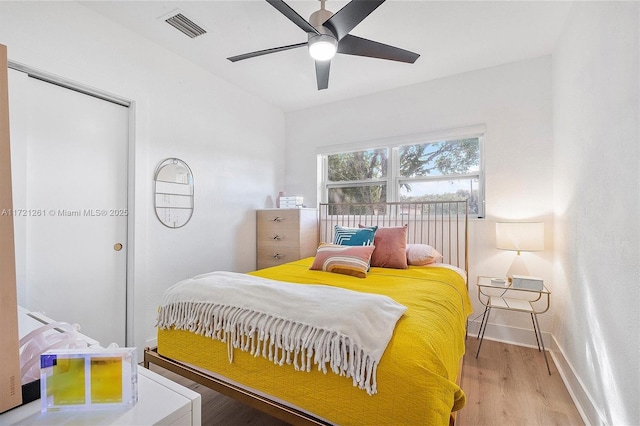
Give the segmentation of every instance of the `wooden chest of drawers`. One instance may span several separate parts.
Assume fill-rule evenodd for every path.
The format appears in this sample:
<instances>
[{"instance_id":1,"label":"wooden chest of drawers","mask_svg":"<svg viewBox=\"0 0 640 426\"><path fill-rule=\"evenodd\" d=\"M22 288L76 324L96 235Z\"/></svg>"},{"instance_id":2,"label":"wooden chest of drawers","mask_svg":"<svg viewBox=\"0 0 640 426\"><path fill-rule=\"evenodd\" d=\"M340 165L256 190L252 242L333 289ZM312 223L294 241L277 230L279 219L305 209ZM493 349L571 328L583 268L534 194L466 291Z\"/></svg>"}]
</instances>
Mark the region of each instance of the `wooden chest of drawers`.
<instances>
[{"instance_id":1,"label":"wooden chest of drawers","mask_svg":"<svg viewBox=\"0 0 640 426\"><path fill-rule=\"evenodd\" d=\"M306 208L296 208L294 209L266 209L257 211L257 270L315 255L318 243L317 210Z\"/></svg>"}]
</instances>

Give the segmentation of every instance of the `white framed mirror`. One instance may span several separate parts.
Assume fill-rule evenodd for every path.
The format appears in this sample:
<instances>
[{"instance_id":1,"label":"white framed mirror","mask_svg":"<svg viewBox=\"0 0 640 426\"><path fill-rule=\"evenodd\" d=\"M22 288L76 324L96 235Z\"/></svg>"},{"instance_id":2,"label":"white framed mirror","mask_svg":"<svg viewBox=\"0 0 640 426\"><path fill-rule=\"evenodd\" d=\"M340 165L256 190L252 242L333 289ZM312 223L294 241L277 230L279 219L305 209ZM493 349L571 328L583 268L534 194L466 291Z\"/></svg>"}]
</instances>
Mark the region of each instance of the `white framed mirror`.
<instances>
[{"instance_id":1,"label":"white framed mirror","mask_svg":"<svg viewBox=\"0 0 640 426\"><path fill-rule=\"evenodd\" d=\"M192 171L184 161L176 158L169 158L162 161L156 169L154 179L154 202L156 215L161 223L170 228L179 228L187 224L193 215L194 205L194 184Z\"/></svg>"}]
</instances>

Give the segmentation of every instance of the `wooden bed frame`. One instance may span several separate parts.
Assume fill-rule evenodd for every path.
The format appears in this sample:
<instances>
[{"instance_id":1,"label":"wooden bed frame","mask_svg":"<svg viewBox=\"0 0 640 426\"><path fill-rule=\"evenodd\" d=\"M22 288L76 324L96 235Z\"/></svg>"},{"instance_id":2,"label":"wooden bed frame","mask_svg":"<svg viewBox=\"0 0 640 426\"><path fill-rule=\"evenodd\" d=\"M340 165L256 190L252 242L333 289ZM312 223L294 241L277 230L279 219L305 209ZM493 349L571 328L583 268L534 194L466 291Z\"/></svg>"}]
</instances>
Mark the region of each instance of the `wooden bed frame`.
<instances>
[{"instance_id":1,"label":"wooden bed frame","mask_svg":"<svg viewBox=\"0 0 640 426\"><path fill-rule=\"evenodd\" d=\"M431 245L443 255L443 262L459 267L468 274L468 206L466 201L365 203L343 204L319 203L318 229L319 241L332 241L333 232L335 225L351 227L370 226L390 227L408 225L408 243L419 243ZM326 425L331 424L305 411L294 408L197 368L159 355L156 348L145 348L143 365L146 369L152 363L250 406L293 425ZM449 424L453 426L455 422L456 412L451 412ZM457 381L459 385L462 375L462 359L461 359Z\"/></svg>"}]
</instances>

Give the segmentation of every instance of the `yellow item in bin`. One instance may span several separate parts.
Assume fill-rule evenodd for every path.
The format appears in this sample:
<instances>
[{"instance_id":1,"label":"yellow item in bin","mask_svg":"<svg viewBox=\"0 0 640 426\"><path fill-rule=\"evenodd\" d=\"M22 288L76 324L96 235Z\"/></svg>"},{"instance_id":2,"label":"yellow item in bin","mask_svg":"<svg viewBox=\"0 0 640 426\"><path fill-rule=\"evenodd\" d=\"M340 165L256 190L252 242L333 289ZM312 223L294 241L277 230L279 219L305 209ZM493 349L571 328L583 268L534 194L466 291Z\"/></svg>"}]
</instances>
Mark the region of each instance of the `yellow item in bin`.
<instances>
[{"instance_id":1,"label":"yellow item in bin","mask_svg":"<svg viewBox=\"0 0 640 426\"><path fill-rule=\"evenodd\" d=\"M121 403L123 391L122 370L122 357L95 357L90 360L91 382L91 401L95 403Z\"/></svg>"},{"instance_id":2,"label":"yellow item in bin","mask_svg":"<svg viewBox=\"0 0 640 426\"><path fill-rule=\"evenodd\" d=\"M85 390L85 370L84 366L85 362L85 358L61 358L57 360L56 364L52 366L53 372L47 384L47 395L52 395L54 404L60 406L64 406L84 404L86 399Z\"/></svg>"},{"instance_id":3,"label":"yellow item in bin","mask_svg":"<svg viewBox=\"0 0 640 426\"><path fill-rule=\"evenodd\" d=\"M84 349L66 349L45 351L40 357L41 365L41 411L88 410L132 406L137 402L137 357L135 348L86 348Z\"/></svg>"}]
</instances>

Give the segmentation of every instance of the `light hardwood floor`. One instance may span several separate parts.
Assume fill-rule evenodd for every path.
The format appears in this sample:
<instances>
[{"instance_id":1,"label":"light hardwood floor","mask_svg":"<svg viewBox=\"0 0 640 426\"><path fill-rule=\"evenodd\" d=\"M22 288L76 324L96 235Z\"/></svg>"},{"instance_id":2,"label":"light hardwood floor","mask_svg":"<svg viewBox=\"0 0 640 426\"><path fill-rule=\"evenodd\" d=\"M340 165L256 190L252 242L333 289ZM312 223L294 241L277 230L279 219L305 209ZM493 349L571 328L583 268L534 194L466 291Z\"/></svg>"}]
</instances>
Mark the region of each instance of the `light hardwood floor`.
<instances>
[{"instance_id":1,"label":"light hardwood floor","mask_svg":"<svg viewBox=\"0 0 640 426\"><path fill-rule=\"evenodd\" d=\"M485 425L497 426L502 425L542 425L546 426L557 425L567 426L584 424L549 354L547 354L552 374L548 374L543 354L536 349L506 344L484 339L479 357L475 358L478 342L474 336L467 339L461 385L467 397L467 404L458 414L456 426Z\"/></svg>"},{"instance_id":2,"label":"light hardwood floor","mask_svg":"<svg viewBox=\"0 0 640 426\"><path fill-rule=\"evenodd\" d=\"M461 385L467 396L467 404L457 415L456 426L486 425L490 426L509 425L560 425L567 426L584 424L548 354L552 375L548 374L542 353L534 349L485 340L479 358L475 357L478 342L475 337L468 337L467 342L467 352L465 356ZM153 365L151 369L202 394L202 424L207 426L212 425L244 425L283 426L285 423L244 405L216 392Z\"/></svg>"}]
</instances>

